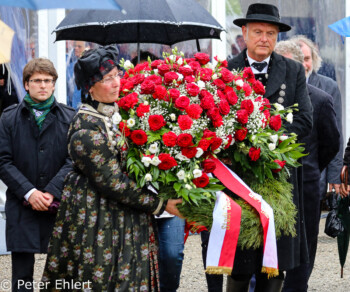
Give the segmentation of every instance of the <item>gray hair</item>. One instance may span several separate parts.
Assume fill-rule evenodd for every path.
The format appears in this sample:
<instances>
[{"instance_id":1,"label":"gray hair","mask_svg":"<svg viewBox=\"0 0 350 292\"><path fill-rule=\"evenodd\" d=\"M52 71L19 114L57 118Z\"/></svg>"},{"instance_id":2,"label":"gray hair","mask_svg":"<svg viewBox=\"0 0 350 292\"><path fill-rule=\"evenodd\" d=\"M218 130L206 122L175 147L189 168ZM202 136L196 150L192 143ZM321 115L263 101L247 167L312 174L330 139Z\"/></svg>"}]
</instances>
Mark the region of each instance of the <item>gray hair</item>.
<instances>
[{"instance_id":1,"label":"gray hair","mask_svg":"<svg viewBox=\"0 0 350 292\"><path fill-rule=\"evenodd\" d=\"M293 60L300 62L302 65L304 60L304 55L300 47L294 42L290 40L285 40L287 41L279 41L276 45L274 51L275 49L275 52L281 55L289 54L293 54L292 55Z\"/></svg>"},{"instance_id":2,"label":"gray hair","mask_svg":"<svg viewBox=\"0 0 350 292\"><path fill-rule=\"evenodd\" d=\"M303 35L295 35L297 36L293 36L290 40L296 43L297 43L300 47L302 43L306 45L310 48L311 52L312 62L313 70L316 74L319 69L320 69L322 61L322 59L315 44L309 39Z\"/></svg>"}]
</instances>

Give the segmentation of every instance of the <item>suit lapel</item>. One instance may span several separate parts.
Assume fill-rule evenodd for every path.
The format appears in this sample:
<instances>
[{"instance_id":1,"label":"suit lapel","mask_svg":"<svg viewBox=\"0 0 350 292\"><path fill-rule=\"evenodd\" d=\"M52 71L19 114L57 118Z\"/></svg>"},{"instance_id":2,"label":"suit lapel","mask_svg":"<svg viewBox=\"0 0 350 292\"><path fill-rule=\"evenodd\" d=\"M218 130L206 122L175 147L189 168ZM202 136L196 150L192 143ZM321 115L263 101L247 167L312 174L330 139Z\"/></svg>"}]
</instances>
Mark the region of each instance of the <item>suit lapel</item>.
<instances>
[{"instance_id":1,"label":"suit lapel","mask_svg":"<svg viewBox=\"0 0 350 292\"><path fill-rule=\"evenodd\" d=\"M264 96L268 98L272 96L279 89L281 85L284 81L286 76L286 64L281 57L281 56L273 52L272 55L272 59L271 70L269 74L267 83L266 88L266 92Z\"/></svg>"}]
</instances>

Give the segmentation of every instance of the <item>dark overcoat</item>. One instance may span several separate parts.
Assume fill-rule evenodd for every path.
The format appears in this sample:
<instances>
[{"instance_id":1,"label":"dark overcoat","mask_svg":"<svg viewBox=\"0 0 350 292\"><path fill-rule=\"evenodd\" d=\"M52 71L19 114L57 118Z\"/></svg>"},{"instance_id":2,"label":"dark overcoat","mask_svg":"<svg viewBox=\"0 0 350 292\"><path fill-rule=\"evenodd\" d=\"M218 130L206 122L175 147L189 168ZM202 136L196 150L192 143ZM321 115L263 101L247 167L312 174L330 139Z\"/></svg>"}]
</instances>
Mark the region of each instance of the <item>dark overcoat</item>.
<instances>
[{"instance_id":1,"label":"dark overcoat","mask_svg":"<svg viewBox=\"0 0 350 292\"><path fill-rule=\"evenodd\" d=\"M50 193L56 198L60 199L65 176L72 168L67 148L67 134L70 123L75 114L75 110L55 101L43 124L41 131L39 129L26 103L23 100L20 104L11 106L4 111L0 121L0 178L7 186L5 210L6 214L6 235L7 251L17 252L46 253L49 239L55 219L54 215L41 211L35 211L30 208L22 206L25 194L33 188Z\"/></svg>"},{"instance_id":2,"label":"dark overcoat","mask_svg":"<svg viewBox=\"0 0 350 292\"><path fill-rule=\"evenodd\" d=\"M312 128L312 107L306 86L305 69L301 64L290 59L284 57L273 52L270 66L270 70L266 86L266 92L264 96L269 99L270 103L279 103L286 107L296 104L298 104L299 111L293 113L293 124L285 124L289 133L293 132L297 134L300 139L304 137L310 133ZM303 219L302 176L302 170L300 169L291 169L291 176L289 180L294 185L293 194L293 201L296 206L298 211L296 227L297 237L283 236L277 241L278 257L279 270L288 270L293 268L308 260L304 218ZM260 272L262 261L262 249L258 250L242 250L237 248L233 274L248 274L256 272ZM236 69L243 69L245 66L246 49L235 58L229 61L228 66L229 70Z\"/></svg>"},{"instance_id":3,"label":"dark overcoat","mask_svg":"<svg viewBox=\"0 0 350 292\"><path fill-rule=\"evenodd\" d=\"M335 110L337 123L340 134L340 146L338 151L335 157L331 161L324 171L322 172L320 186L321 194L320 192L321 198L326 194L327 190L327 184L330 183L336 184L340 184L340 172L342 167L343 157L343 146L342 123L342 107L341 94L337 84L334 80L328 77L312 72L313 73L309 76L308 83L324 91L332 96L333 100L334 110ZM334 143L338 143L335 140Z\"/></svg>"}]
</instances>

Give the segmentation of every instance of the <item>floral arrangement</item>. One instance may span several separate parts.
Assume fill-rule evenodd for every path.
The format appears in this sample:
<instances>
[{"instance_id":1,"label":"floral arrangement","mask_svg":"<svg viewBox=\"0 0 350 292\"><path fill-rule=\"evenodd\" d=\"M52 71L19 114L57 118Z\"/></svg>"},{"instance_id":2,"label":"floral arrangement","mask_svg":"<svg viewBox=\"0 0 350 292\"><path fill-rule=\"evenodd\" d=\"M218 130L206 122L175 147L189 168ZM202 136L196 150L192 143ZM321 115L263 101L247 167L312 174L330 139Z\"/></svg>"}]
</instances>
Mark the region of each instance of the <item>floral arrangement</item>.
<instances>
[{"instance_id":1,"label":"floral arrangement","mask_svg":"<svg viewBox=\"0 0 350 292\"><path fill-rule=\"evenodd\" d=\"M283 192L285 203L291 211L290 222L294 222L295 211L293 207L291 189L286 179L288 175L288 167L295 167L299 165L296 159L301 158L303 149L296 141L296 135L286 135L281 121L293 122L293 108L286 109L277 104L271 106L268 100L262 97L265 91L261 82L256 80L250 68L245 68L242 72L230 71L226 68L228 62L215 58L215 64L209 62L209 55L202 53L196 53L193 58L184 58L182 53L175 48L171 55L165 54L163 60L150 61L134 66L128 61L121 60L121 65L126 71L121 83L121 97L118 102L119 114L113 118L125 138L120 143L128 142L127 172L134 177L139 187L151 184L163 198L183 198L183 203L179 210L188 220L197 226L203 225L210 229L212 212L216 198L215 193L224 188L217 179L210 175L216 168L212 158L218 158L232 165L233 169L239 168L239 174L251 182L258 182L257 186L267 181L277 188L281 187L290 191ZM240 202L244 210L242 217L242 230L254 230L249 240L243 234L241 244L246 246L259 244L253 236L260 235L260 225L258 217L244 202ZM282 231L293 235L293 227L286 226L285 216L282 225L276 224L277 235ZM251 222L257 221L255 225L249 224L244 228L244 218Z\"/></svg>"}]
</instances>

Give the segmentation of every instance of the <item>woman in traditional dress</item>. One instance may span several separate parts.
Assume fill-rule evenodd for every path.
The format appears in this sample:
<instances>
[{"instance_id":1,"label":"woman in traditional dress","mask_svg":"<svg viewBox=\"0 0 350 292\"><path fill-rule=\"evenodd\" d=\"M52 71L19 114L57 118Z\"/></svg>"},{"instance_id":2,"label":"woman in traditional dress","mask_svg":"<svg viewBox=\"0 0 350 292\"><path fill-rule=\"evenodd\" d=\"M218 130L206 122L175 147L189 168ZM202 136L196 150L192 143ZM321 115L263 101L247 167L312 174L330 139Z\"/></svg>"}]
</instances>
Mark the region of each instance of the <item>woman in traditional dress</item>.
<instances>
[{"instance_id":1,"label":"woman in traditional dress","mask_svg":"<svg viewBox=\"0 0 350 292\"><path fill-rule=\"evenodd\" d=\"M68 134L68 149L75 169L67 176L60 206L51 240L43 278L47 289L51 291L59 290L110 291L159 291L158 279L157 244L154 234L153 214L160 214L165 210L175 215L179 215L176 205L182 200L162 201L157 195L145 188L140 190L125 172L127 148L123 135L117 126L121 119L116 102L119 96L120 82L120 73L115 62L119 51L113 45L88 51L75 64L75 80L78 86L86 96L82 96L83 104L71 124Z\"/></svg>"}]
</instances>

